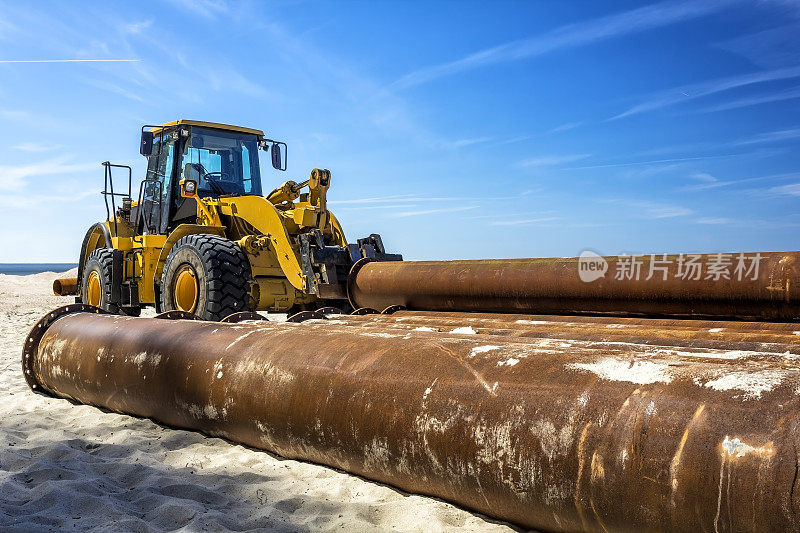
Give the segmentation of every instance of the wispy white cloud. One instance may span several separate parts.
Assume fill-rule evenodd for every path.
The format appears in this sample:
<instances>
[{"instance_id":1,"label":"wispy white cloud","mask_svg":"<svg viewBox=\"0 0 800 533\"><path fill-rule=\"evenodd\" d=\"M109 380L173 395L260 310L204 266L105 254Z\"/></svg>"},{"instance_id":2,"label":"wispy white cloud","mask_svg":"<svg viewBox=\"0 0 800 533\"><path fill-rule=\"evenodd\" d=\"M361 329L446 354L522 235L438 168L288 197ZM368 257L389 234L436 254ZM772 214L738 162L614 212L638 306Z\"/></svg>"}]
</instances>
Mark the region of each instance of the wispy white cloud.
<instances>
[{"instance_id":1,"label":"wispy white cloud","mask_svg":"<svg viewBox=\"0 0 800 533\"><path fill-rule=\"evenodd\" d=\"M697 183L680 188L681 191L697 191L716 188L724 186L729 182L720 181L717 177L705 172L695 172L689 176L691 179L696 180Z\"/></svg>"},{"instance_id":2,"label":"wispy white cloud","mask_svg":"<svg viewBox=\"0 0 800 533\"><path fill-rule=\"evenodd\" d=\"M726 226L731 226L739 228L745 228L750 231L755 230L770 230L779 229L800 227L800 223L786 218L772 219L732 218L727 217L706 217L692 221L696 224Z\"/></svg>"},{"instance_id":3,"label":"wispy white cloud","mask_svg":"<svg viewBox=\"0 0 800 533\"><path fill-rule=\"evenodd\" d=\"M590 154L573 154L571 155L565 155L543 156L526 159L518 162L515 166L522 168L533 168L540 167L561 165L566 163L570 163L584 159L590 156Z\"/></svg>"},{"instance_id":4,"label":"wispy white cloud","mask_svg":"<svg viewBox=\"0 0 800 533\"><path fill-rule=\"evenodd\" d=\"M25 152L40 152L53 151L61 148L61 145L56 145L43 143L25 142L13 146L13 149Z\"/></svg>"},{"instance_id":5,"label":"wispy white cloud","mask_svg":"<svg viewBox=\"0 0 800 533\"><path fill-rule=\"evenodd\" d=\"M346 121L382 136L401 138L413 137L418 143L433 147L449 149L459 149L489 142L497 145L517 142L531 137L526 135L508 139L490 135L478 135L452 139L431 130L429 126L419 120L416 106L410 104L401 96L362 70L359 65L332 54L330 50L316 46L313 40L302 37L274 19L259 28L271 45L275 55L279 56L290 65L295 73L307 78L307 83L299 83L296 92L307 91L301 98L319 100L335 112L346 114ZM317 83L320 78L326 79L324 86ZM297 99L302 96L293 94Z\"/></svg>"},{"instance_id":6,"label":"wispy white cloud","mask_svg":"<svg viewBox=\"0 0 800 533\"><path fill-rule=\"evenodd\" d=\"M408 202L410 203L424 201L430 201L431 197L421 197L410 194L406 194L402 195L393 195L378 197L359 198L343 200L331 200L327 202L329 205L366 204L380 204L393 203Z\"/></svg>"},{"instance_id":7,"label":"wispy white cloud","mask_svg":"<svg viewBox=\"0 0 800 533\"><path fill-rule=\"evenodd\" d=\"M0 18L0 39L4 39L8 37L8 36L15 28L11 23L4 19Z\"/></svg>"},{"instance_id":8,"label":"wispy white cloud","mask_svg":"<svg viewBox=\"0 0 800 533\"><path fill-rule=\"evenodd\" d=\"M780 130L758 134L746 139L741 140L736 143L738 145L744 145L768 143L779 142L800 138L800 128Z\"/></svg>"},{"instance_id":9,"label":"wispy white cloud","mask_svg":"<svg viewBox=\"0 0 800 533\"><path fill-rule=\"evenodd\" d=\"M643 165L647 165L678 162L683 162L712 159L735 157L742 155L743 154L728 154L724 155L688 157L652 160L614 163L606 163L593 165L569 167L563 170L578 170L604 168L623 167Z\"/></svg>"},{"instance_id":10,"label":"wispy white cloud","mask_svg":"<svg viewBox=\"0 0 800 533\"><path fill-rule=\"evenodd\" d=\"M204 68L208 57L193 59L180 52L175 55L178 62L188 71L195 75L197 80L201 81L215 91L234 91L249 96L262 98L266 97L277 98L277 95L270 93L267 89L241 74L240 72L229 66L213 69Z\"/></svg>"},{"instance_id":11,"label":"wispy white cloud","mask_svg":"<svg viewBox=\"0 0 800 533\"><path fill-rule=\"evenodd\" d=\"M706 172L694 172L690 177L700 182L705 183L715 183L719 181L718 178Z\"/></svg>"},{"instance_id":12,"label":"wispy white cloud","mask_svg":"<svg viewBox=\"0 0 800 533\"><path fill-rule=\"evenodd\" d=\"M800 25L793 23L740 36L718 44L718 48L740 55L759 67L768 69L796 65L800 62L800 50L797 45L797 37L800 32ZM797 9L800 5L796 0L788 0Z\"/></svg>"},{"instance_id":13,"label":"wispy white cloud","mask_svg":"<svg viewBox=\"0 0 800 533\"><path fill-rule=\"evenodd\" d=\"M148 29L152 26L153 22L152 20L146 20L137 22L127 23L122 26L122 31L127 34L136 35L141 34L144 30Z\"/></svg>"},{"instance_id":14,"label":"wispy white cloud","mask_svg":"<svg viewBox=\"0 0 800 533\"><path fill-rule=\"evenodd\" d=\"M509 220L503 220L490 222L489 226L523 226L536 225L553 222L561 219L557 217L542 217L540 218L525 218Z\"/></svg>"},{"instance_id":15,"label":"wispy white cloud","mask_svg":"<svg viewBox=\"0 0 800 533\"><path fill-rule=\"evenodd\" d=\"M688 208L680 206L673 206L652 204L644 207L646 217L656 219L681 217L688 216L694 213L692 210Z\"/></svg>"},{"instance_id":16,"label":"wispy white cloud","mask_svg":"<svg viewBox=\"0 0 800 533\"><path fill-rule=\"evenodd\" d=\"M792 89L775 93L764 94L735 100L697 110L698 112L705 113L717 112L755 106L770 103L796 99L800 98L800 87L796 87Z\"/></svg>"},{"instance_id":17,"label":"wispy white cloud","mask_svg":"<svg viewBox=\"0 0 800 533\"><path fill-rule=\"evenodd\" d=\"M403 211L389 214L389 218L401 218L417 216L447 213L452 213L477 209L481 206L475 205L471 206L464 206L448 208L440 208L409 211Z\"/></svg>"},{"instance_id":18,"label":"wispy white cloud","mask_svg":"<svg viewBox=\"0 0 800 533\"><path fill-rule=\"evenodd\" d=\"M571 122L565 123L555 127L548 131L548 133L558 133L570 130L578 127L584 124L584 121L577 121L575 122Z\"/></svg>"},{"instance_id":19,"label":"wispy white cloud","mask_svg":"<svg viewBox=\"0 0 800 533\"><path fill-rule=\"evenodd\" d=\"M443 77L461 72L499 63L510 62L546 54L557 50L573 48L628 34L637 33L700 17L721 10L733 2L726 0L706 0L702 2L686 1L674 1L662 2L620 13L562 26L544 34L530 38L510 42L476 52L457 60L424 68L408 74L395 81L392 86L402 89L422 84Z\"/></svg>"},{"instance_id":20,"label":"wispy white cloud","mask_svg":"<svg viewBox=\"0 0 800 533\"><path fill-rule=\"evenodd\" d=\"M401 209L408 209L417 207L417 204L382 204L380 205L369 205L345 206L337 208L337 213L342 212L356 211L357 212L371 210Z\"/></svg>"},{"instance_id":21,"label":"wispy white cloud","mask_svg":"<svg viewBox=\"0 0 800 533\"><path fill-rule=\"evenodd\" d=\"M618 174L621 178L632 179L639 179L656 177L660 175L666 174L679 168L685 164L682 162L677 162L673 163L637 165L622 167L624 169Z\"/></svg>"},{"instance_id":22,"label":"wispy white cloud","mask_svg":"<svg viewBox=\"0 0 800 533\"><path fill-rule=\"evenodd\" d=\"M441 140L439 145L446 149L457 149L465 147L488 142L493 139L490 137L480 137L478 138L471 138L459 139L450 141L446 140Z\"/></svg>"},{"instance_id":23,"label":"wispy white cloud","mask_svg":"<svg viewBox=\"0 0 800 533\"><path fill-rule=\"evenodd\" d=\"M131 89L126 88L107 80L86 79L85 82L92 86L135 101L141 103L146 103L146 99L142 96Z\"/></svg>"},{"instance_id":24,"label":"wispy white cloud","mask_svg":"<svg viewBox=\"0 0 800 533\"><path fill-rule=\"evenodd\" d=\"M9 194L0 195L0 207L11 209L27 209L38 206L59 205L65 202L78 202L90 196L97 194L97 190L93 189L65 195Z\"/></svg>"},{"instance_id":25,"label":"wispy white cloud","mask_svg":"<svg viewBox=\"0 0 800 533\"><path fill-rule=\"evenodd\" d=\"M716 181L702 181L699 183L682 187L677 190L682 192L688 192L724 188L742 184L763 181L774 181L784 179L793 179L800 177L800 173L788 173L784 174L775 174L732 180L720 180L715 178Z\"/></svg>"},{"instance_id":26,"label":"wispy white cloud","mask_svg":"<svg viewBox=\"0 0 800 533\"><path fill-rule=\"evenodd\" d=\"M229 3L224 0L172 0L172 2L187 11L205 18L212 19L229 11L230 7Z\"/></svg>"},{"instance_id":27,"label":"wispy white cloud","mask_svg":"<svg viewBox=\"0 0 800 533\"><path fill-rule=\"evenodd\" d=\"M0 191L19 191L25 188L28 183L28 178L56 174L66 174L99 169L98 163L88 164L82 164L68 163L70 157L59 157L35 163L20 165L0 165Z\"/></svg>"},{"instance_id":28,"label":"wispy white cloud","mask_svg":"<svg viewBox=\"0 0 800 533\"><path fill-rule=\"evenodd\" d=\"M562 214L556 210L536 211L532 212L528 210L512 212L499 212L486 210L482 210L479 214L472 214L461 217L466 220L514 220L553 217ZM529 205L524 206L529 208Z\"/></svg>"},{"instance_id":29,"label":"wispy white cloud","mask_svg":"<svg viewBox=\"0 0 800 533\"><path fill-rule=\"evenodd\" d=\"M633 209L637 212L630 213L634 216L649 219L656 219L673 218L689 216L694 213L691 209L681 206L657 202L627 199L614 199L606 201L612 203L628 207Z\"/></svg>"},{"instance_id":30,"label":"wispy white cloud","mask_svg":"<svg viewBox=\"0 0 800 533\"><path fill-rule=\"evenodd\" d=\"M11 120L19 121L26 120L30 118L30 114L26 111L22 110L18 110L0 109L0 117L3 117L4 119Z\"/></svg>"},{"instance_id":31,"label":"wispy white cloud","mask_svg":"<svg viewBox=\"0 0 800 533\"><path fill-rule=\"evenodd\" d=\"M142 59L40 59L36 60L0 60L0 64L10 64L39 63L131 63L140 62Z\"/></svg>"},{"instance_id":32,"label":"wispy white cloud","mask_svg":"<svg viewBox=\"0 0 800 533\"><path fill-rule=\"evenodd\" d=\"M655 93L645 100L610 118L607 120L615 120L660 109L741 87L773 81L800 77L800 66L783 68L717 79L679 87Z\"/></svg>"},{"instance_id":33,"label":"wispy white cloud","mask_svg":"<svg viewBox=\"0 0 800 533\"><path fill-rule=\"evenodd\" d=\"M359 66L332 54L329 48L316 47L312 40L300 38L296 32L273 20L259 28L272 47L272 52L286 62L301 79L293 96L305 99L313 99L326 103L326 116L329 110L345 114L348 123L356 123L378 134L404 138L410 136L425 144L437 146L442 142L440 136L433 134L416 119L415 107L411 106L396 94L361 70ZM319 79L325 79L325 84L319 84Z\"/></svg>"},{"instance_id":34,"label":"wispy white cloud","mask_svg":"<svg viewBox=\"0 0 800 533\"><path fill-rule=\"evenodd\" d=\"M785 185L773 187L769 189L770 192L781 195L800 196L800 183L793 183Z\"/></svg>"},{"instance_id":35,"label":"wispy white cloud","mask_svg":"<svg viewBox=\"0 0 800 533\"><path fill-rule=\"evenodd\" d=\"M87 76L92 81L82 80L93 87L113 93L136 102L155 106L180 101L185 105L189 103L201 103L209 92L234 92L256 98L268 97L277 100L277 96L257 83L258 73L244 75L236 66L238 59L219 55L218 48L207 39L186 40L178 51L168 39L153 39L153 35L169 34L169 27L159 27L156 19L125 16L123 10L87 9L84 16L74 20L70 17L59 17L57 10L40 10L31 8L14 10L13 14L19 26L43 28L35 38L39 56L45 54L65 62L85 63L88 72L95 71L102 76ZM231 10L226 2L214 0L206 2L177 2L203 17ZM182 61L182 55L203 54L203 59L194 66ZM152 92L152 86L173 87L172 93ZM200 64L206 65L210 63L218 65L215 69L198 70ZM95 34L93 24L103 26ZM120 68L122 59L129 68ZM35 61L53 61L50 57ZM161 24L170 25L166 18ZM3 60L17 60L5 56Z\"/></svg>"},{"instance_id":36,"label":"wispy white cloud","mask_svg":"<svg viewBox=\"0 0 800 533\"><path fill-rule=\"evenodd\" d=\"M496 145L505 145L512 144L532 139L535 136L531 135L519 135L513 137L501 140L494 143Z\"/></svg>"},{"instance_id":37,"label":"wispy white cloud","mask_svg":"<svg viewBox=\"0 0 800 533\"><path fill-rule=\"evenodd\" d=\"M733 219L721 217L717 218L711 217L706 218L701 218L695 221L695 222L699 224L710 225L726 225L735 224L737 221Z\"/></svg>"},{"instance_id":38,"label":"wispy white cloud","mask_svg":"<svg viewBox=\"0 0 800 533\"><path fill-rule=\"evenodd\" d=\"M427 203L434 202L438 203L453 202L469 202L483 200L501 200L504 198L493 198L485 197L481 198L461 197L422 196L410 194L404 195L392 195L381 197L375 197L361 198L342 200L333 200L327 201L328 205L367 205L374 204L379 205L395 203L399 204L412 203Z\"/></svg>"}]
</instances>

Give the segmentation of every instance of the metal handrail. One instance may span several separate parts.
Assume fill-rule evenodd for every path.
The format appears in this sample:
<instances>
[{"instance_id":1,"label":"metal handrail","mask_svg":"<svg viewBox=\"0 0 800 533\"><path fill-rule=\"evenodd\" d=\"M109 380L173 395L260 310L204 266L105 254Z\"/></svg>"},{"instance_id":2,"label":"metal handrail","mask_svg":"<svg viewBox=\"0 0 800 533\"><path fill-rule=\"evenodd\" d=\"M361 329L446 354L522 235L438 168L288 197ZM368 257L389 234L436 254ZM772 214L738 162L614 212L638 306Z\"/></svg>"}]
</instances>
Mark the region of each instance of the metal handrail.
<instances>
[{"instance_id":1,"label":"metal handrail","mask_svg":"<svg viewBox=\"0 0 800 533\"><path fill-rule=\"evenodd\" d=\"M104 189L101 193L104 197L104 201L107 213L107 220L111 221L113 216L115 235L118 234L116 215L117 210L115 200L115 196L131 199L132 181L132 170L130 166L124 165L113 164L108 161L106 161L101 164L104 168ZM127 194L121 193L115 193L113 183L112 168L124 168L128 170L128 190ZM109 210L109 196L111 200L111 210Z\"/></svg>"},{"instance_id":2,"label":"metal handrail","mask_svg":"<svg viewBox=\"0 0 800 533\"><path fill-rule=\"evenodd\" d=\"M158 227L160 230L162 222L163 184L163 179L145 178L140 184L138 196L138 204L136 226L138 228L139 222L143 221L143 227L149 229L152 225L153 212L151 209L145 222L144 217L144 191L147 184L154 184L154 190L158 190L158 200L152 199L151 201L154 205L158 205Z\"/></svg>"}]
</instances>

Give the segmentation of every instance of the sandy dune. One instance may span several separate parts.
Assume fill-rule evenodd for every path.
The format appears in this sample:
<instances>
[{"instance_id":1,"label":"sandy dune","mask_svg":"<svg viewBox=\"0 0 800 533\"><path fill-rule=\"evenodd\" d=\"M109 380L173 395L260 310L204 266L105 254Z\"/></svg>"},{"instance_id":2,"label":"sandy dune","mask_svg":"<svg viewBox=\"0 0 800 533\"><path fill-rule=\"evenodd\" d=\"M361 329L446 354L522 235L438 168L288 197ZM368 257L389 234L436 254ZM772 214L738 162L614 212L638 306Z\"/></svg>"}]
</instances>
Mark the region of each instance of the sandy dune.
<instances>
[{"instance_id":1,"label":"sandy dune","mask_svg":"<svg viewBox=\"0 0 800 533\"><path fill-rule=\"evenodd\" d=\"M412 495L325 467L285 459L197 433L166 428L149 421L32 394L20 372L21 345L31 326L48 310L73 300L53 296L49 289L56 274L45 273L23 277L0 275L0 529L25 531L61 529L131 531L172 530L300 530L513 531L510 527L434 499Z\"/></svg>"}]
</instances>

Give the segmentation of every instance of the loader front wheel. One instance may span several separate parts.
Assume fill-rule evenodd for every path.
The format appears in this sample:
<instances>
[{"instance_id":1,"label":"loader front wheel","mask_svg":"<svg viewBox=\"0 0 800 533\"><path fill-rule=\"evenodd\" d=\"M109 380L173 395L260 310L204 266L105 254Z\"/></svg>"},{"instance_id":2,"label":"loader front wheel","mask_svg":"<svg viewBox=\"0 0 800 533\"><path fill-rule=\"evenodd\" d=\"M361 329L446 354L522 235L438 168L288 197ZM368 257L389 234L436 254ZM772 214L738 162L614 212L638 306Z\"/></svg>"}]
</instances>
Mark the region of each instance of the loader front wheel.
<instances>
[{"instance_id":1,"label":"loader front wheel","mask_svg":"<svg viewBox=\"0 0 800 533\"><path fill-rule=\"evenodd\" d=\"M123 307L111 302L113 261L113 250L108 248L98 248L91 252L82 270L81 295L81 302L98 307L110 313L138 317L141 311L141 307Z\"/></svg>"},{"instance_id":2,"label":"loader front wheel","mask_svg":"<svg viewBox=\"0 0 800 533\"><path fill-rule=\"evenodd\" d=\"M98 307L115 314L120 312L119 307L111 302L113 253L111 249L105 248L98 248L91 252L83 269L83 277L81 285L81 298L84 303Z\"/></svg>"},{"instance_id":3,"label":"loader front wheel","mask_svg":"<svg viewBox=\"0 0 800 533\"><path fill-rule=\"evenodd\" d=\"M184 237L177 241L169 253L165 262L160 288L161 307L163 311L178 310L194 313L203 319L217 321L235 312L251 310L249 290L251 274L250 265L246 255L237 244L220 236L204 234L192 234Z\"/></svg>"}]
</instances>

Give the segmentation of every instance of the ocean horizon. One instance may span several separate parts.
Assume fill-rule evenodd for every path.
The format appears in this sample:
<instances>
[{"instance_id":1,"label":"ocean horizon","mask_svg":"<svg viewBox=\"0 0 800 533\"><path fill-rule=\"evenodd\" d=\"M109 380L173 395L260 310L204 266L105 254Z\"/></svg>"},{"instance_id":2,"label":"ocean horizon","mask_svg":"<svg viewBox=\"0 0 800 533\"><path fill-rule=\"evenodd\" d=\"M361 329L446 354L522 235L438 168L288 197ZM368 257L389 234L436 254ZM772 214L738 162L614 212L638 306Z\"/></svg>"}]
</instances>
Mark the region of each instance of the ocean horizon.
<instances>
[{"instance_id":1,"label":"ocean horizon","mask_svg":"<svg viewBox=\"0 0 800 533\"><path fill-rule=\"evenodd\" d=\"M53 272L60 273L71 269L77 267L77 263L0 263L0 274L15 275L23 276L45 272Z\"/></svg>"}]
</instances>

